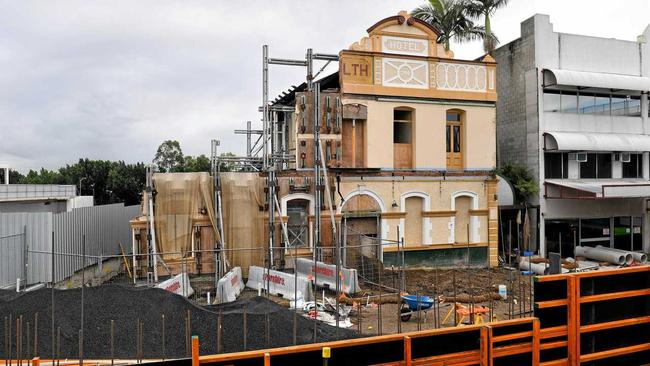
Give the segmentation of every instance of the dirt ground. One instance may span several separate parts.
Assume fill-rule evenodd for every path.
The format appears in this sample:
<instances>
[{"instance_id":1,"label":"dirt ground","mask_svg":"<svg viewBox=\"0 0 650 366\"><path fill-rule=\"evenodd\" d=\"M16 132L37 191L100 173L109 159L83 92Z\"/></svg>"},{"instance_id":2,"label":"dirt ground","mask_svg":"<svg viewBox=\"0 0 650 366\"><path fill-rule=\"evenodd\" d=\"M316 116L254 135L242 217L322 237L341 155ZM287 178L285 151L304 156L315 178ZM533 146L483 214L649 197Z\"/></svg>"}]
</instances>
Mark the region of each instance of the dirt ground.
<instances>
[{"instance_id":1,"label":"dirt ground","mask_svg":"<svg viewBox=\"0 0 650 366\"><path fill-rule=\"evenodd\" d=\"M490 308L493 320L504 320L526 316L531 313L531 277L522 275L518 270L510 271L504 268L492 269L460 268L462 269L413 269L405 271L406 293L433 296L440 300L438 309L420 313L420 323L416 312L409 321L398 321L398 303L383 303L379 309L378 301L379 287L366 284L362 284L367 303L362 301L361 331L363 335L377 335L381 325L381 334L429 329L454 326L454 312L451 313L447 321L442 323L450 310L455 299L458 304L466 307L475 306L484 306ZM386 287L400 288L399 273L386 271L381 281ZM505 285L509 290L507 300L502 300L498 295L498 285ZM382 297L396 298L396 296L387 296L388 292L396 293L394 289L382 288ZM350 316L352 321L358 329L359 317L356 311ZM489 321L491 315L483 316L483 321ZM462 323L470 324L467 317ZM377 321L381 312L381 324ZM455 321L461 320L459 315Z\"/></svg>"}]
</instances>

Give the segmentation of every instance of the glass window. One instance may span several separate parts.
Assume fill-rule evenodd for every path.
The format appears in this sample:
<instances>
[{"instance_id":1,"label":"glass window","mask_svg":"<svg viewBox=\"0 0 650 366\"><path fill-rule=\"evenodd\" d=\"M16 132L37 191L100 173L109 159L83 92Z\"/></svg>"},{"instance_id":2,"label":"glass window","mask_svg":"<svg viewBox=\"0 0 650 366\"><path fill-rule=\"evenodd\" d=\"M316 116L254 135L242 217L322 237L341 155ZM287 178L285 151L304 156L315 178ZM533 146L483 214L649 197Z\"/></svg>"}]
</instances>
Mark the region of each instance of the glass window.
<instances>
[{"instance_id":1,"label":"glass window","mask_svg":"<svg viewBox=\"0 0 650 366\"><path fill-rule=\"evenodd\" d=\"M287 202L287 214L288 218L287 225L287 231L289 243L288 244L289 247L305 247L309 246L309 230L308 223L309 201L302 199L295 199Z\"/></svg>"},{"instance_id":2,"label":"glass window","mask_svg":"<svg viewBox=\"0 0 650 366\"><path fill-rule=\"evenodd\" d=\"M643 168L642 170L643 162L643 158L642 154L630 154L630 162L622 162L622 178L643 178Z\"/></svg>"},{"instance_id":3,"label":"glass window","mask_svg":"<svg viewBox=\"0 0 650 366\"><path fill-rule=\"evenodd\" d=\"M608 96L601 95L597 95L595 96L594 105L594 112L595 114L604 115L610 115L610 97Z\"/></svg>"},{"instance_id":4,"label":"glass window","mask_svg":"<svg viewBox=\"0 0 650 366\"><path fill-rule=\"evenodd\" d=\"M559 253L564 258L574 256L573 251L574 242L577 244L578 236L577 238L578 230L578 219L571 219L567 220L545 220L545 228L546 246L547 252Z\"/></svg>"},{"instance_id":5,"label":"glass window","mask_svg":"<svg viewBox=\"0 0 650 366\"><path fill-rule=\"evenodd\" d=\"M596 239L609 240L610 234L610 218L599 218L595 219L581 219L581 240L588 239ZM598 244L603 245L602 242ZM605 245L609 247L609 244Z\"/></svg>"},{"instance_id":6,"label":"glass window","mask_svg":"<svg viewBox=\"0 0 650 366\"><path fill-rule=\"evenodd\" d=\"M578 97L578 112L581 114L594 114L595 112L595 98L593 95L585 94L579 94Z\"/></svg>"},{"instance_id":7,"label":"glass window","mask_svg":"<svg viewBox=\"0 0 650 366\"><path fill-rule=\"evenodd\" d=\"M618 249L627 250L631 250L632 245L632 219L629 215L624 217L614 217L614 248Z\"/></svg>"},{"instance_id":8,"label":"glass window","mask_svg":"<svg viewBox=\"0 0 650 366\"><path fill-rule=\"evenodd\" d=\"M559 179L564 179L568 178L568 153L544 153L545 174L545 178L550 179L554 178Z\"/></svg>"},{"instance_id":9,"label":"glass window","mask_svg":"<svg viewBox=\"0 0 650 366\"><path fill-rule=\"evenodd\" d=\"M561 98L559 92L553 92L545 91L543 97L544 108L544 112L559 112L560 110L560 100Z\"/></svg>"},{"instance_id":10,"label":"glass window","mask_svg":"<svg viewBox=\"0 0 650 366\"><path fill-rule=\"evenodd\" d=\"M460 152L461 150L461 129L459 125L454 125L453 128L454 141L453 147L453 151L456 152Z\"/></svg>"},{"instance_id":11,"label":"glass window","mask_svg":"<svg viewBox=\"0 0 650 366\"><path fill-rule=\"evenodd\" d=\"M622 116L626 115L627 111L627 107L628 101L626 97L613 95L611 99L611 114L614 116Z\"/></svg>"},{"instance_id":12,"label":"glass window","mask_svg":"<svg viewBox=\"0 0 650 366\"><path fill-rule=\"evenodd\" d=\"M632 251L639 251L643 250L643 230L642 232L643 218L641 217L633 217L632 222L633 226L632 227Z\"/></svg>"},{"instance_id":13,"label":"glass window","mask_svg":"<svg viewBox=\"0 0 650 366\"><path fill-rule=\"evenodd\" d=\"M564 94L567 92L562 92L561 97L561 111L564 113L576 113L577 111L577 101L578 99L576 94Z\"/></svg>"},{"instance_id":14,"label":"glass window","mask_svg":"<svg viewBox=\"0 0 650 366\"><path fill-rule=\"evenodd\" d=\"M597 178L612 178L612 153L606 153L604 154L597 154Z\"/></svg>"},{"instance_id":15,"label":"glass window","mask_svg":"<svg viewBox=\"0 0 650 366\"><path fill-rule=\"evenodd\" d=\"M456 112L447 112L447 115L446 120L449 121L460 122L461 120L461 118L460 113Z\"/></svg>"},{"instance_id":16,"label":"glass window","mask_svg":"<svg viewBox=\"0 0 650 366\"><path fill-rule=\"evenodd\" d=\"M640 97L636 96L632 97L628 97L628 108L627 113L626 115L630 116L634 116L638 117L641 116L641 110Z\"/></svg>"},{"instance_id":17,"label":"glass window","mask_svg":"<svg viewBox=\"0 0 650 366\"><path fill-rule=\"evenodd\" d=\"M587 162L580 162L580 178L586 179L592 178L596 178L596 163L597 157L596 159L597 154L587 154Z\"/></svg>"}]
</instances>

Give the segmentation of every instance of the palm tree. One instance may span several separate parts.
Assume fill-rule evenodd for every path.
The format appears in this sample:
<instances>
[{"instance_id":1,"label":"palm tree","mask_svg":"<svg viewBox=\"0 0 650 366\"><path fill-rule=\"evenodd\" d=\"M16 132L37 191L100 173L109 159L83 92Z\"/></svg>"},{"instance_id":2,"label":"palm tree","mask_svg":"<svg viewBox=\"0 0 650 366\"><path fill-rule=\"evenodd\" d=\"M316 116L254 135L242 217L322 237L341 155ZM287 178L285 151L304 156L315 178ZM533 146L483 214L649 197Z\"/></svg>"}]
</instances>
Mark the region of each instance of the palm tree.
<instances>
[{"instance_id":1,"label":"palm tree","mask_svg":"<svg viewBox=\"0 0 650 366\"><path fill-rule=\"evenodd\" d=\"M440 32L437 42L444 44L445 51L449 51L450 47L450 40L453 39L458 42L462 42L483 39L486 37L485 29L481 26L475 25L468 10L472 4L465 0L429 0L428 2L418 7L411 12L412 16L420 19L436 27Z\"/></svg>"},{"instance_id":2,"label":"palm tree","mask_svg":"<svg viewBox=\"0 0 650 366\"><path fill-rule=\"evenodd\" d=\"M487 53L491 53L499 42L492 32L491 29L491 23L490 18L496 11L498 9L507 5L508 0L469 0L471 1L467 9L467 13L471 16L477 19L482 15L484 18L484 28L486 37L484 39L484 51Z\"/></svg>"}]
</instances>

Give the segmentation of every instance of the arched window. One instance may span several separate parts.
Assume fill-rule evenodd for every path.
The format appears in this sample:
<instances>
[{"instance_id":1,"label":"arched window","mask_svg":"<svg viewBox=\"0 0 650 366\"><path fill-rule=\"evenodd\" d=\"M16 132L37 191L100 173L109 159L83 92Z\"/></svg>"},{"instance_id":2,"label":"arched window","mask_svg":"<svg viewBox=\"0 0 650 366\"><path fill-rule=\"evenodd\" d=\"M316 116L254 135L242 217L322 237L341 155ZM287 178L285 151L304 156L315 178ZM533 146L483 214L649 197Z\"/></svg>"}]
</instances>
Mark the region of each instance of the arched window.
<instances>
[{"instance_id":1,"label":"arched window","mask_svg":"<svg viewBox=\"0 0 650 366\"><path fill-rule=\"evenodd\" d=\"M463 170L464 137L464 111L453 109L446 112L446 164L448 170Z\"/></svg>"}]
</instances>

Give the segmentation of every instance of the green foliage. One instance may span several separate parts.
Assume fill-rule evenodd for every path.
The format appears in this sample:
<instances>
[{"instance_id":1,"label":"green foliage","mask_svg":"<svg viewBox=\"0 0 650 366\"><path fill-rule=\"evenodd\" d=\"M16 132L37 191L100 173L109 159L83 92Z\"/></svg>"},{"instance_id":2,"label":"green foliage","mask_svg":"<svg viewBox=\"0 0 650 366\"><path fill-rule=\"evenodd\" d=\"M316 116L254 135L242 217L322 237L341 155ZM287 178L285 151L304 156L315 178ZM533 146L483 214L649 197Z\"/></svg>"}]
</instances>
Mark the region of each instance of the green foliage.
<instances>
[{"instance_id":1,"label":"green foliage","mask_svg":"<svg viewBox=\"0 0 650 366\"><path fill-rule=\"evenodd\" d=\"M68 184L77 186L78 195L94 195L95 204L99 205L119 202L123 202L127 205L139 204L140 200L140 192L144 189L145 179L145 167L144 163L128 164L122 161L113 162L100 160L80 159L77 163L63 167L56 171L43 168L39 171L30 170L27 175L18 180L9 181L18 184Z\"/></svg>"},{"instance_id":2,"label":"green foliage","mask_svg":"<svg viewBox=\"0 0 650 366\"><path fill-rule=\"evenodd\" d=\"M158 167L158 171L163 172L178 172L183 171L183 166L185 162L184 156L179 142L175 140L165 140L158 148L154 158L153 163Z\"/></svg>"},{"instance_id":3,"label":"green foliage","mask_svg":"<svg viewBox=\"0 0 650 366\"><path fill-rule=\"evenodd\" d=\"M437 41L443 44L447 52L450 48L450 41L453 39L458 42L463 42L477 40L484 40L495 36L491 32L486 32L485 27L475 24L473 20L474 17L470 11L473 7L472 3L468 0L429 0L428 3L419 6L412 11L411 15L432 25L441 31ZM495 39L490 41L497 42Z\"/></svg>"},{"instance_id":4,"label":"green foliage","mask_svg":"<svg viewBox=\"0 0 650 366\"><path fill-rule=\"evenodd\" d=\"M535 178L530 170L524 166L519 165L509 162L497 169L497 173L508 179L513 185L515 189L515 198L517 202L522 203L532 196L538 193L538 186Z\"/></svg>"},{"instance_id":5,"label":"green foliage","mask_svg":"<svg viewBox=\"0 0 650 366\"><path fill-rule=\"evenodd\" d=\"M491 17L496 11L497 9L507 6L508 0L469 0L469 5L467 11L470 16L477 19L483 16L484 22L484 28L486 36L483 40L483 45L485 53L492 53L499 42L496 36L491 32Z\"/></svg>"}]
</instances>

